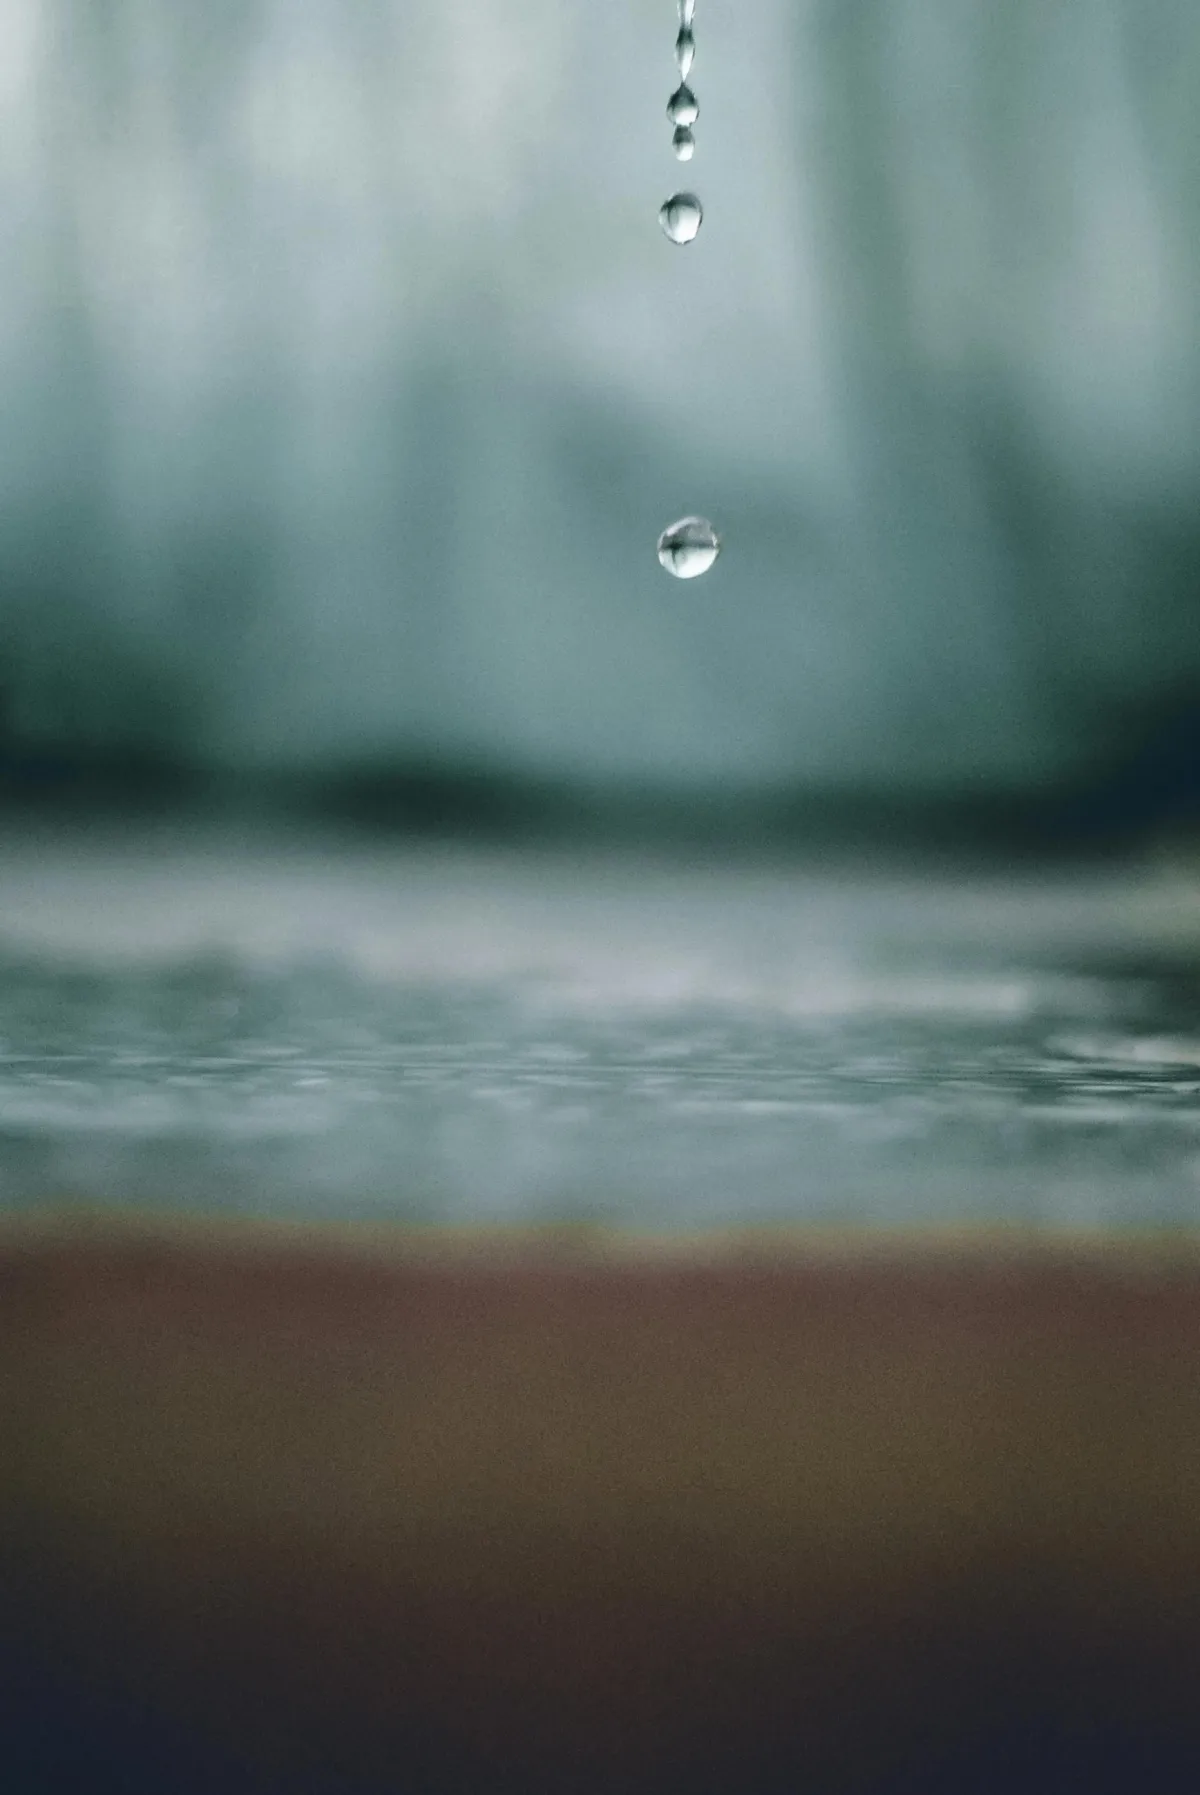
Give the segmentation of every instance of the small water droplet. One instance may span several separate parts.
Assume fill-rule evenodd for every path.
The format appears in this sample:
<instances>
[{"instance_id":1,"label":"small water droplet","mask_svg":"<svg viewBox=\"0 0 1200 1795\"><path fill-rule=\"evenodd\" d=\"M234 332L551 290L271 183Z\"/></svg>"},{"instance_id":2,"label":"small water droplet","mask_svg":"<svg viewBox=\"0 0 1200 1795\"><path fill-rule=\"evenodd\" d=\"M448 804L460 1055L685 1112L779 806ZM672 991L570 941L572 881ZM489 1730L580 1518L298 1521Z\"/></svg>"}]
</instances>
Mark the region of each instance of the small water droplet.
<instances>
[{"instance_id":1,"label":"small water droplet","mask_svg":"<svg viewBox=\"0 0 1200 1795\"><path fill-rule=\"evenodd\" d=\"M695 140L694 135L690 127L681 125L676 127L672 139L672 147L677 158L682 161L689 161L693 157L695 146Z\"/></svg>"},{"instance_id":2,"label":"small water droplet","mask_svg":"<svg viewBox=\"0 0 1200 1795\"><path fill-rule=\"evenodd\" d=\"M662 533L657 544L658 559L663 568L677 578L686 579L702 575L712 567L720 553L721 545L718 535L709 520L696 516L689 516L675 522Z\"/></svg>"},{"instance_id":3,"label":"small water droplet","mask_svg":"<svg viewBox=\"0 0 1200 1795\"><path fill-rule=\"evenodd\" d=\"M689 25L682 25L677 36L675 47L676 60L681 78L686 80L693 64L695 52L695 37Z\"/></svg>"},{"instance_id":4,"label":"small water droplet","mask_svg":"<svg viewBox=\"0 0 1200 1795\"><path fill-rule=\"evenodd\" d=\"M671 96L667 108L667 117L673 125L693 125L698 117L698 106L695 96L686 83L682 83Z\"/></svg>"},{"instance_id":5,"label":"small water droplet","mask_svg":"<svg viewBox=\"0 0 1200 1795\"><path fill-rule=\"evenodd\" d=\"M695 0L678 0L678 12L681 25L689 27L694 23Z\"/></svg>"},{"instance_id":6,"label":"small water droplet","mask_svg":"<svg viewBox=\"0 0 1200 1795\"><path fill-rule=\"evenodd\" d=\"M660 208L659 221L662 229L669 239L676 244L690 243L696 236L702 223L703 213L700 201L694 194L684 192L672 195Z\"/></svg>"}]
</instances>

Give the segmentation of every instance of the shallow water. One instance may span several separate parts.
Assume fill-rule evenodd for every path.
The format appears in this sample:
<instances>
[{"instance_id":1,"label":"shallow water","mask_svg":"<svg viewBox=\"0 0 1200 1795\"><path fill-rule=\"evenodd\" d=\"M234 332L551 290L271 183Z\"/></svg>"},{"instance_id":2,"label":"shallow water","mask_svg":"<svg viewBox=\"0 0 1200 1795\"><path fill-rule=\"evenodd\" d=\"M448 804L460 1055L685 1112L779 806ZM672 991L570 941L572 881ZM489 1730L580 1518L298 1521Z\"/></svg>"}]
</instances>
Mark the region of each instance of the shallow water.
<instances>
[{"instance_id":1,"label":"shallow water","mask_svg":"<svg viewBox=\"0 0 1200 1795\"><path fill-rule=\"evenodd\" d=\"M982 1219L1051 1225L1190 1222L1200 1216L1200 913L1194 880L1163 871L1011 878L653 864L628 858L397 849L178 833L122 840L36 837L0 849L0 1203L16 1207L63 1199L235 1211L473 1222L584 1218L663 1228L795 1220L888 1223Z\"/></svg>"}]
</instances>

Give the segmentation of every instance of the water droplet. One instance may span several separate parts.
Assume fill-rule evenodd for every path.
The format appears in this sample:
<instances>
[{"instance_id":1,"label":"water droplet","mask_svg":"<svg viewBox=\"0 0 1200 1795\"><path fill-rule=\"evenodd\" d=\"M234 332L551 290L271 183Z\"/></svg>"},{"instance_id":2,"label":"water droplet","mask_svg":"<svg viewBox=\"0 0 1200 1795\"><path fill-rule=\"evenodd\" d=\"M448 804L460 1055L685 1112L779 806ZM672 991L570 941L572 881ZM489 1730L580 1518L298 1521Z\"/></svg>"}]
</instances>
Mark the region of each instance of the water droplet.
<instances>
[{"instance_id":1,"label":"water droplet","mask_svg":"<svg viewBox=\"0 0 1200 1795\"><path fill-rule=\"evenodd\" d=\"M657 546L658 559L665 570L680 579L694 578L707 572L714 564L720 552L721 542L709 520L690 515L670 525L660 536Z\"/></svg>"},{"instance_id":2,"label":"water droplet","mask_svg":"<svg viewBox=\"0 0 1200 1795\"><path fill-rule=\"evenodd\" d=\"M681 125L676 127L672 139L672 147L677 158L682 161L688 161L693 157L695 146L695 140L694 135L690 127Z\"/></svg>"},{"instance_id":3,"label":"water droplet","mask_svg":"<svg viewBox=\"0 0 1200 1795\"><path fill-rule=\"evenodd\" d=\"M667 117L673 125L693 125L698 117L698 106L695 96L686 83L682 83L671 96L667 108Z\"/></svg>"},{"instance_id":4,"label":"water droplet","mask_svg":"<svg viewBox=\"0 0 1200 1795\"><path fill-rule=\"evenodd\" d=\"M676 244L690 243L696 236L702 223L703 213L700 201L694 194L684 192L672 195L660 208L659 221L662 229L669 239Z\"/></svg>"},{"instance_id":5,"label":"water droplet","mask_svg":"<svg viewBox=\"0 0 1200 1795\"><path fill-rule=\"evenodd\" d=\"M685 81L693 64L695 52L695 42L694 35L689 25L682 25L677 36L675 47L675 53L680 76Z\"/></svg>"},{"instance_id":6,"label":"water droplet","mask_svg":"<svg viewBox=\"0 0 1200 1795\"><path fill-rule=\"evenodd\" d=\"M691 27L694 20L695 0L678 0L678 11L681 25Z\"/></svg>"}]
</instances>

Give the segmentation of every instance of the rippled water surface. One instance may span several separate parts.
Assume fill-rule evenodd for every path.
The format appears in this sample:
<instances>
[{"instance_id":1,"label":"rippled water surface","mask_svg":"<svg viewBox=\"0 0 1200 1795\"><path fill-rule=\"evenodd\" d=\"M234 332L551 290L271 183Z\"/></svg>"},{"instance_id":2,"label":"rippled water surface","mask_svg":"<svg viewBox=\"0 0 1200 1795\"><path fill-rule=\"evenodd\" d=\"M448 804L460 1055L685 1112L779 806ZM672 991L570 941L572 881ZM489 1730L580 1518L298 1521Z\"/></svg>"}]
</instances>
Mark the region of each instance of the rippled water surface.
<instances>
[{"instance_id":1,"label":"rippled water surface","mask_svg":"<svg viewBox=\"0 0 1200 1795\"><path fill-rule=\"evenodd\" d=\"M1200 1213L1200 912L1195 883L1178 870L1007 879L657 866L632 861L175 838L102 843L35 837L0 852L0 1201L10 1206L65 1199L229 1210L475 1221L588 1217L658 1227L797 1219L886 1222L992 1219L1053 1224L1194 1221Z\"/></svg>"}]
</instances>

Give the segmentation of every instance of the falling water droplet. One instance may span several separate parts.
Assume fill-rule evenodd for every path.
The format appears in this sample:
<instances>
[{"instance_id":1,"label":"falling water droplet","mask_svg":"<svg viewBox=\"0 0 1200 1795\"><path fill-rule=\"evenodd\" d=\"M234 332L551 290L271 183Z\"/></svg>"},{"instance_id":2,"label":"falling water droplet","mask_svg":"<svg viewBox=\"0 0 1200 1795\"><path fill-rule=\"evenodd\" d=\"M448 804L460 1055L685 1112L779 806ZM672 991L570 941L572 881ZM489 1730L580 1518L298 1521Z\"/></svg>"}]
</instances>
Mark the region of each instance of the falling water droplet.
<instances>
[{"instance_id":1,"label":"falling water droplet","mask_svg":"<svg viewBox=\"0 0 1200 1795\"><path fill-rule=\"evenodd\" d=\"M682 83L671 96L667 108L667 117L673 125L693 125L698 117L698 105L694 94L686 83Z\"/></svg>"},{"instance_id":2,"label":"falling water droplet","mask_svg":"<svg viewBox=\"0 0 1200 1795\"><path fill-rule=\"evenodd\" d=\"M662 567L677 579L691 579L704 574L713 566L721 551L720 539L709 520L698 516L687 516L666 527L657 541L657 557ZM674 49L681 82L667 104L667 116L673 128L672 147L678 160L689 162L694 154L695 140L692 128L700 111L694 94L686 82L696 56L693 26L695 0L678 0L679 29ZM660 208L659 221L664 234L675 244L690 243L697 235L704 216L699 199L690 192L678 192L669 197Z\"/></svg>"},{"instance_id":3,"label":"falling water droplet","mask_svg":"<svg viewBox=\"0 0 1200 1795\"><path fill-rule=\"evenodd\" d=\"M693 194L684 192L672 195L661 207L659 215L660 224L667 237L676 244L690 243L696 236L703 220L703 211L699 199Z\"/></svg>"},{"instance_id":4,"label":"falling water droplet","mask_svg":"<svg viewBox=\"0 0 1200 1795\"><path fill-rule=\"evenodd\" d=\"M657 546L658 559L665 570L680 579L694 578L707 572L714 564L720 552L720 539L709 520L690 515L670 525L660 536Z\"/></svg>"}]
</instances>

